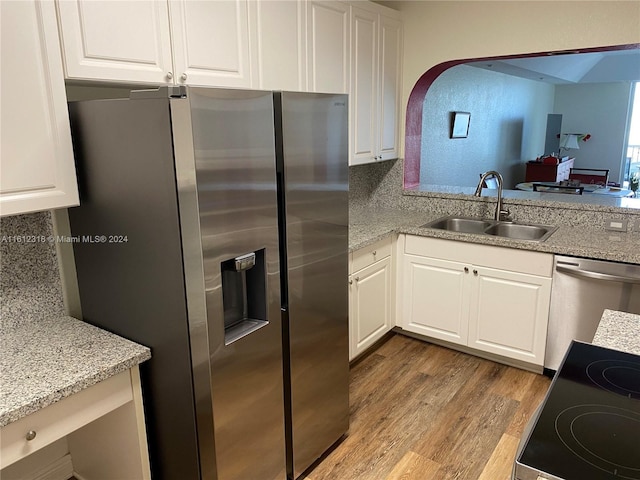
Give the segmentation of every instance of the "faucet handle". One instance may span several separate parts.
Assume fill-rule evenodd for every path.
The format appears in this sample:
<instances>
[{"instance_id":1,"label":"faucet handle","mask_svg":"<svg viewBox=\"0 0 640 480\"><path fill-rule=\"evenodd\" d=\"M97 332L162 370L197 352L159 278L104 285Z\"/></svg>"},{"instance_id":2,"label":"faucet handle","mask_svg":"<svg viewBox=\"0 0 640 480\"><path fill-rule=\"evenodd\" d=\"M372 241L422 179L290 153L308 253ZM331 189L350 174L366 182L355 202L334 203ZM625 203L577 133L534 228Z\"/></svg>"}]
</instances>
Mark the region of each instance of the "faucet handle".
<instances>
[{"instance_id":1,"label":"faucet handle","mask_svg":"<svg viewBox=\"0 0 640 480\"><path fill-rule=\"evenodd\" d=\"M500 210L499 215L499 220L501 221L512 222L513 220L510 215L510 212L508 208L504 208Z\"/></svg>"}]
</instances>

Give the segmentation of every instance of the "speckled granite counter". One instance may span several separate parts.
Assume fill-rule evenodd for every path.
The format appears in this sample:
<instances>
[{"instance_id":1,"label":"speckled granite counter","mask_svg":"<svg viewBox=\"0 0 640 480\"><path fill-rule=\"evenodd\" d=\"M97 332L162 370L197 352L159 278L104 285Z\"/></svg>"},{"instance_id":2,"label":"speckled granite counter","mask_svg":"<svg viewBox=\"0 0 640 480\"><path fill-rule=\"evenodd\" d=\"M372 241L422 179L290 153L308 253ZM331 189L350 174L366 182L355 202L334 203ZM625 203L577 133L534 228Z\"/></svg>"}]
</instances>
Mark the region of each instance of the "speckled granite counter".
<instances>
[{"instance_id":1,"label":"speckled granite counter","mask_svg":"<svg viewBox=\"0 0 640 480\"><path fill-rule=\"evenodd\" d=\"M593 340L592 344L625 352L640 355L640 315L610 310L605 310Z\"/></svg>"},{"instance_id":2,"label":"speckled granite counter","mask_svg":"<svg viewBox=\"0 0 640 480\"><path fill-rule=\"evenodd\" d=\"M0 334L0 369L1 373L0 398L0 428L23 417L151 358L150 349L70 317L57 317L12 325L3 325Z\"/></svg>"},{"instance_id":3,"label":"speckled granite counter","mask_svg":"<svg viewBox=\"0 0 640 480\"><path fill-rule=\"evenodd\" d=\"M565 255L640 264L640 232L618 233L588 228L571 226L560 226L545 242L537 242L509 239L495 236L452 232L421 227L425 224L444 215L434 213L371 208L350 208L349 245L352 251L370 244L391 233L401 233L455 240Z\"/></svg>"}]
</instances>

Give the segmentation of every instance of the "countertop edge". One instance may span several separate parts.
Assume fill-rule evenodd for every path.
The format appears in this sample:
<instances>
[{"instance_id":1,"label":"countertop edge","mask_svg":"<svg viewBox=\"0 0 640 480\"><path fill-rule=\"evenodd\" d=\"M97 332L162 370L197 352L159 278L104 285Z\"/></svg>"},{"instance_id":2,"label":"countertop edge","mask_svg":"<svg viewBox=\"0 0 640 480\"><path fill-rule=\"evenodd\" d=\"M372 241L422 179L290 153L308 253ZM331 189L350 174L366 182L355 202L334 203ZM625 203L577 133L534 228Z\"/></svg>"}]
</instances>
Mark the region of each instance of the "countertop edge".
<instances>
[{"instance_id":1,"label":"countertop edge","mask_svg":"<svg viewBox=\"0 0 640 480\"><path fill-rule=\"evenodd\" d=\"M598 246L593 242L585 242L589 245L580 245L571 238L575 235L579 236L585 232L577 232L576 228L560 226L545 242L509 239L490 235L446 231L422 227L422 225L445 215L422 212L406 212L394 210L382 210L369 209L365 212L350 210L350 226L349 251L352 252L374 243L388 235L399 234L407 234L501 247L512 248L559 255L563 255L626 263L640 264L640 252L634 253L630 246L627 250L611 248L615 243L628 244L640 243L640 235L633 233L618 234L613 232L588 231L591 235L602 240L603 245ZM367 231L377 218L384 218L372 234Z\"/></svg>"},{"instance_id":2,"label":"countertop edge","mask_svg":"<svg viewBox=\"0 0 640 480\"><path fill-rule=\"evenodd\" d=\"M7 425L111 377L134 367L151 358L151 349L79 320L67 316L50 319L46 319L35 324L38 330L43 330L42 337L48 337L47 333L59 325L82 332L80 336L86 344L86 337L95 336L95 348L96 358L107 347L113 347L116 356L98 360L95 366L82 365L82 357L75 364L73 359L69 360L69 353L62 347L53 347L62 359L55 359L38 371L29 370L21 371L10 366L28 364L20 355L28 356L41 345L29 345L29 348L19 348L23 345L10 345L9 353L3 353L2 363L3 369L10 371L14 381L9 380L10 385L2 384L3 410L0 416L0 428ZM22 333L24 329L32 328L26 324L15 328L10 328L2 332L3 342L14 332ZM53 370L61 371L65 380L51 380ZM29 382L33 382L42 391L33 395ZM21 378L23 385L16 385L15 377ZM93 352L84 345L86 354L89 355ZM34 359L29 357L32 366ZM3 384L7 376L3 375ZM27 389L28 395L22 390Z\"/></svg>"},{"instance_id":3,"label":"countertop edge","mask_svg":"<svg viewBox=\"0 0 640 480\"><path fill-rule=\"evenodd\" d=\"M618 350L636 355L640 355L640 337L636 333L640 325L640 315L605 309L593 340L591 344L603 347Z\"/></svg>"}]
</instances>

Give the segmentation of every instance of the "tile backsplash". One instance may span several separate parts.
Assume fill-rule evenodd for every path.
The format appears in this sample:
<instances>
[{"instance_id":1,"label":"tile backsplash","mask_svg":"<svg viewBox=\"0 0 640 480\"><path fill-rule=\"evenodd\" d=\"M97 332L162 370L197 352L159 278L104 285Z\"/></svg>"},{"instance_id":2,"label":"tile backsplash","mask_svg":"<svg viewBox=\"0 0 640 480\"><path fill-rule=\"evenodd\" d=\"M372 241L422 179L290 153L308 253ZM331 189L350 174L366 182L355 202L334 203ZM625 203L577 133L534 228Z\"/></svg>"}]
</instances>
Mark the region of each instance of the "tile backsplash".
<instances>
[{"instance_id":1,"label":"tile backsplash","mask_svg":"<svg viewBox=\"0 0 640 480\"><path fill-rule=\"evenodd\" d=\"M434 214L491 217L495 208L495 197L476 198L469 194L465 195L456 193L461 188L452 188L451 193L415 192L403 192L403 163L401 159L349 167L350 204L352 208L366 207L412 211L427 211ZM640 209L623 208L581 203L570 203L545 200L516 198L520 192L506 192L504 202L516 222L588 227L603 230L608 219L627 219L630 226L640 220Z\"/></svg>"},{"instance_id":2,"label":"tile backsplash","mask_svg":"<svg viewBox=\"0 0 640 480\"><path fill-rule=\"evenodd\" d=\"M65 309L62 288L53 236L52 218L50 212L39 212L31 214L4 217L0 219L0 325L4 328L32 321L48 316L65 315Z\"/></svg>"}]
</instances>

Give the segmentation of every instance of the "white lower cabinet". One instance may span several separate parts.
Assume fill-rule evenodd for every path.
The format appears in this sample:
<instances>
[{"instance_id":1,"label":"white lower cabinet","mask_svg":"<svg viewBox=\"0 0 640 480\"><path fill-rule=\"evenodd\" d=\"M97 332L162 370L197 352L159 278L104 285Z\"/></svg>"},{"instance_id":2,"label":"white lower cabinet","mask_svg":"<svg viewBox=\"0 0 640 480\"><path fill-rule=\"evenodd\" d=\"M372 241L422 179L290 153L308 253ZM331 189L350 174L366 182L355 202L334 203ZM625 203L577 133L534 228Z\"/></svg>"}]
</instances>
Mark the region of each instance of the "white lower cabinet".
<instances>
[{"instance_id":1,"label":"white lower cabinet","mask_svg":"<svg viewBox=\"0 0 640 480\"><path fill-rule=\"evenodd\" d=\"M464 265L460 263L412 255L405 255L403 261L404 280L403 293L403 328L413 332L463 345L467 345L468 329L468 320L471 284L467 280L467 276L464 271Z\"/></svg>"},{"instance_id":2,"label":"white lower cabinet","mask_svg":"<svg viewBox=\"0 0 640 480\"><path fill-rule=\"evenodd\" d=\"M393 306L393 264L391 252L392 238L388 238L382 241L354 252L350 267L349 288L349 309L350 319L349 323L350 341L349 356L351 360L363 353L395 325L392 318Z\"/></svg>"},{"instance_id":3,"label":"white lower cabinet","mask_svg":"<svg viewBox=\"0 0 640 480\"><path fill-rule=\"evenodd\" d=\"M552 255L543 253L413 236L406 236L402 271L401 327L407 331L537 366L543 366L551 287Z\"/></svg>"},{"instance_id":4,"label":"white lower cabinet","mask_svg":"<svg viewBox=\"0 0 640 480\"><path fill-rule=\"evenodd\" d=\"M86 480L103 479L128 479L147 480L151 478L139 370L137 366L122 372L0 428L0 478L9 480L31 478L68 478L72 475Z\"/></svg>"},{"instance_id":5,"label":"white lower cabinet","mask_svg":"<svg viewBox=\"0 0 640 480\"><path fill-rule=\"evenodd\" d=\"M551 278L480 267L473 267L474 277L471 295L469 322L468 345L476 349L543 366L545 349L551 288Z\"/></svg>"}]
</instances>

